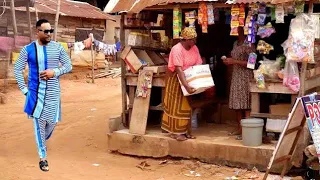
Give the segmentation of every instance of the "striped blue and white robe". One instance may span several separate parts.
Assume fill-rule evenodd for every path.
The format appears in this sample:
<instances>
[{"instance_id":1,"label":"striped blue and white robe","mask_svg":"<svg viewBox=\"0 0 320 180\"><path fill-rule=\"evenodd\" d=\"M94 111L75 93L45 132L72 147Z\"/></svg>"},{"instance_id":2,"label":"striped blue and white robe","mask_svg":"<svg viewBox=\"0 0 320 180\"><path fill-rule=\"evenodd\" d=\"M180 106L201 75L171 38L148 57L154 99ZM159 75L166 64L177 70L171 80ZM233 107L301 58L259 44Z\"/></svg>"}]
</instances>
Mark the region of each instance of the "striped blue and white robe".
<instances>
[{"instance_id":1,"label":"striped blue and white robe","mask_svg":"<svg viewBox=\"0 0 320 180\"><path fill-rule=\"evenodd\" d=\"M21 51L20 55L16 62L14 69L14 73L19 87L23 94L26 94L26 100L25 104L24 111L30 117L38 119L41 117L49 121L56 123L61 120L60 86L59 77L64 74L69 72L72 70L72 66L70 58L61 44L53 41L49 42L46 46L40 46L37 40L24 47ZM54 77L46 81L41 79L40 78L40 73L48 69L52 69L55 73ZM28 88L26 85L24 79L23 72L26 66L27 63L29 68L28 81ZM60 68L59 63L61 63L61 67Z\"/></svg>"}]
</instances>

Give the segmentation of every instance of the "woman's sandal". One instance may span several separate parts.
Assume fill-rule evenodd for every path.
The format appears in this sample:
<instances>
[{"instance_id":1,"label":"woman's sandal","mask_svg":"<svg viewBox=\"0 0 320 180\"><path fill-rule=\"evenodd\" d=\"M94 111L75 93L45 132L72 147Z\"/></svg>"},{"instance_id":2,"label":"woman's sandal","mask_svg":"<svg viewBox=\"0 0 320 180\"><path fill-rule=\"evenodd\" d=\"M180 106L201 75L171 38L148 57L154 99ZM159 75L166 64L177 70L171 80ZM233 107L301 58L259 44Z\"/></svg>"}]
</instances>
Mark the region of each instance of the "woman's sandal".
<instances>
[{"instance_id":1,"label":"woman's sandal","mask_svg":"<svg viewBox=\"0 0 320 180\"><path fill-rule=\"evenodd\" d=\"M228 136L236 136L241 135L240 131L237 130L237 131L232 132L228 133Z\"/></svg>"},{"instance_id":2,"label":"woman's sandal","mask_svg":"<svg viewBox=\"0 0 320 180\"><path fill-rule=\"evenodd\" d=\"M235 139L238 140L242 140L242 136L241 135L237 135Z\"/></svg>"},{"instance_id":3,"label":"woman's sandal","mask_svg":"<svg viewBox=\"0 0 320 180\"><path fill-rule=\"evenodd\" d=\"M170 137L178 141L184 141L188 139L185 135L181 135L171 134Z\"/></svg>"},{"instance_id":4,"label":"woman's sandal","mask_svg":"<svg viewBox=\"0 0 320 180\"><path fill-rule=\"evenodd\" d=\"M196 137L189 134L184 135L187 137L185 138L192 139L196 139Z\"/></svg>"},{"instance_id":5,"label":"woman's sandal","mask_svg":"<svg viewBox=\"0 0 320 180\"><path fill-rule=\"evenodd\" d=\"M45 172L49 171L49 168L47 160L43 160L45 161L40 161L39 164L40 169Z\"/></svg>"}]
</instances>

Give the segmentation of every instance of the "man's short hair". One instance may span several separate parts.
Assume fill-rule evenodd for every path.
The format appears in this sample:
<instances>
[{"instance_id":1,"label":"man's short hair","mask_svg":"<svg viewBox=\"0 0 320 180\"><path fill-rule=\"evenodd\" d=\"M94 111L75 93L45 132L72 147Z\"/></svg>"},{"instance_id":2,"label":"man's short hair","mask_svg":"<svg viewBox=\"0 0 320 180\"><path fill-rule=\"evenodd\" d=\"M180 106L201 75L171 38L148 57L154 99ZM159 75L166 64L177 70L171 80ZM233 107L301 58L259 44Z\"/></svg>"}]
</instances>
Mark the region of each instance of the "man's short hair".
<instances>
[{"instance_id":1,"label":"man's short hair","mask_svg":"<svg viewBox=\"0 0 320 180\"><path fill-rule=\"evenodd\" d=\"M36 22L36 27L38 27L36 28L41 27L41 25L45 23L49 23L49 21L45 19L41 19Z\"/></svg>"}]
</instances>

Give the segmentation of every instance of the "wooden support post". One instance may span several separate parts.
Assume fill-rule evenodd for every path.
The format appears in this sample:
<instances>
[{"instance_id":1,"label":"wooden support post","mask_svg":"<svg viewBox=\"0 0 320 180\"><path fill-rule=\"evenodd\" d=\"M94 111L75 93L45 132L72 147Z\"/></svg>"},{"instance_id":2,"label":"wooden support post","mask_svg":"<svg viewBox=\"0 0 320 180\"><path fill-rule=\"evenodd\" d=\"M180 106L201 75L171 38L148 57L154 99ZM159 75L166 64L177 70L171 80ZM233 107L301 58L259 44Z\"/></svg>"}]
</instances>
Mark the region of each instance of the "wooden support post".
<instances>
[{"instance_id":1,"label":"wooden support post","mask_svg":"<svg viewBox=\"0 0 320 180\"><path fill-rule=\"evenodd\" d=\"M123 59L121 59L121 79L122 97L122 120L123 124L127 125L126 113L127 107L127 100L126 75L126 69L125 64ZM122 48L123 49L125 45L125 37L124 22L125 14L123 13L121 14L120 29L120 41Z\"/></svg>"},{"instance_id":2,"label":"wooden support post","mask_svg":"<svg viewBox=\"0 0 320 180\"><path fill-rule=\"evenodd\" d=\"M93 75L91 75L92 79L92 83L94 83L94 60L95 60L93 47L93 43L92 42L91 49L91 54L92 68L91 66L92 70L91 74Z\"/></svg>"},{"instance_id":3,"label":"wooden support post","mask_svg":"<svg viewBox=\"0 0 320 180\"><path fill-rule=\"evenodd\" d=\"M128 122L129 120L128 124L130 124L130 120L131 118L133 105L135 96L135 88L136 90L135 86L129 86L129 103L131 106L129 109L129 113Z\"/></svg>"},{"instance_id":4,"label":"wooden support post","mask_svg":"<svg viewBox=\"0 0 320 180\"><path fill-rule=\"evenodd\" d=\"M254 113L260 113L260 94L258 93L252 92L251 95L251 112Z\"/></svg>"},{"instance_id":5,"label":"wooden support post","mask_svg":"<svg viewBox=\"0 0 320 180\"><path fill-rule=\"evenodd\" d=\"M28 2L28 4L26 6L27 13L28 19L28 27L29 31L30 41L32 41L33 37L32 29L31 22L30 6L30 2Z\"/></svg>"},{"instance_id":6,"label":"wooden support post","mask_svg":"<svg viewBox=\"0 0 320 180\"><path fill-rule=\"evenodd\" d=\"M57 1L57 6L55 20L55 24L54 29L55 27L54 36L54 41L57 41L57 36L58 26L60 11L60 2L62 1L58 0Z\"/></svg>"},{"instance_id":7,"label":"wooden support post","mask_svg":"<svg viewBox=\"0 0 320 180\"><path fill-rule=\"evenodd\" d=\"M17 25L16 20L15 11L14 0L11 0L10 4L12 16L13 27L14 33L14 37L18 35Z\"/></svg>"},{"instance_id":8,"label":"wooden support post","mask_svg":"<svg viewBox=\"0 0 320 180\"><path fill-rule=\"evenodd\" d=\"M40 20L39 19L38 12L36 7L34 7L35 11L36 21Z\"/></svg>"}]
</instances>

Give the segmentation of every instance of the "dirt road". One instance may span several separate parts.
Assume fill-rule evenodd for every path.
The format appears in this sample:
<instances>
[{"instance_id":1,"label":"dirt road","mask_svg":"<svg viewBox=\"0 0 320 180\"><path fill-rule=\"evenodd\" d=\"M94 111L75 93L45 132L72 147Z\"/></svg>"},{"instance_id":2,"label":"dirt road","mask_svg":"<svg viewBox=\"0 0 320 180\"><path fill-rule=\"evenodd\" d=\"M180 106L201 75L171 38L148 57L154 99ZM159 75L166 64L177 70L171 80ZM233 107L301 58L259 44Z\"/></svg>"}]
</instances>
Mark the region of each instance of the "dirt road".
<instances>
[{"instance_id":1,"label":"dirt road","mask_svg":"<svg viewBox=\"0 0 320 180\"><path fill-rule=\"evenodd\" d=\"M114 79L98 79L95 84L86 83L85 74L77 73L73 73L62 79L61 83L62 91L62 121L56 128L52 137L48 143L48 159L50 167L50 172L46 173L39 170L38 163L38 159L34 137L32 120L28 120L23 111L24 97L16 86L11 87L8 96L8 103L0 106L0 180L100 180L104 179L113 180L126 180L130 179L145 180L165 180L200 179L224 179L225 177L235 175L236 169L221 167L199 163L195 161L179 160L170 160L163 165L159 165L160 159L145 159L114 154L107 151L106 123L109 117L119 115L121 110L120 78ZM136 167L141 161L145 161L151 166L143 170ZM187 177L191 170L195 171L200 174L200 177Z\"/></svg>"}]
</instances>

